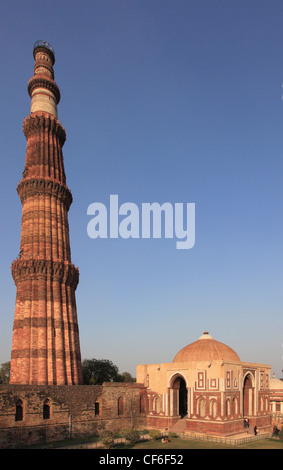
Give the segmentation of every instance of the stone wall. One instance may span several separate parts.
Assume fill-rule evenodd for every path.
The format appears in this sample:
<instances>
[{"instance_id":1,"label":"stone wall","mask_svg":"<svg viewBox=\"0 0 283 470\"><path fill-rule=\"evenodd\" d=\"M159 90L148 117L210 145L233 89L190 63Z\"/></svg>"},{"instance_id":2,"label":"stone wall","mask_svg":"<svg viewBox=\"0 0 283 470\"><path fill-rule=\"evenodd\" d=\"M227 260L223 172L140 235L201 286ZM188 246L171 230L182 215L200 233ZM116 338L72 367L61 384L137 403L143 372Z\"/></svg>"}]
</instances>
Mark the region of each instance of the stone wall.
<instances>
[{"instance_id":1,"label":"stone wall","mask_svg":"<svg viewBox=\"0 0 283 470\"><path fill-rule=\"evenodd\" d=\"M143 385L126 383L106 383L101 386L43 386L21 385L0 385L0 448L10 447L23 443L29 444L60 440L72 437L92 436L100 433L104 430L118 431L126 427L134 428L146 426L146 414L141 407L141 402L146 396L146 390Z\"/></svg>"}]
</instances>

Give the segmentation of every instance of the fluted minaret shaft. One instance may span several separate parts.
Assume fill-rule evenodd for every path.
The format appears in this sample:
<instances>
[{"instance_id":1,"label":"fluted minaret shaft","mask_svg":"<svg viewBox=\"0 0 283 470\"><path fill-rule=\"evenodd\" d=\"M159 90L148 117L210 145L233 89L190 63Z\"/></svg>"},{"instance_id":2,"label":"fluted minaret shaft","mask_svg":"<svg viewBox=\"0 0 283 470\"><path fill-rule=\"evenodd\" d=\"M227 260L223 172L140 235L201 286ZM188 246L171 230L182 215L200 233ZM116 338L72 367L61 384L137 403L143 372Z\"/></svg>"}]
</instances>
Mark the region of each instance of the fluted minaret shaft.
<instances>
[{"instance_id":1,"label":"fluted minaret shaft","mask_svg":"<svg viewBox=\"0 0 283 470\"><path fill-rule=\"evenodd\" d=\"M71 263L71 254L69 236L68 211L72 201L72 195L66 184L62 148L66 138L65 131L57 119L57 105L60 99L59 89L54 80L53 66L55 61L54 51L47 42L40 41L35 45L34 52L35 63L34 76L29 80L28 89L31 99L31 114L24 120L23 129L27 142L25 168L17 189L22 203L22 218L20 252L19 258L12 263L12 274L17 288L11 361L10 383L49 385L82 384L81 359L75 293L79 277L78 269Z\"/></svg>"}]
</instances>

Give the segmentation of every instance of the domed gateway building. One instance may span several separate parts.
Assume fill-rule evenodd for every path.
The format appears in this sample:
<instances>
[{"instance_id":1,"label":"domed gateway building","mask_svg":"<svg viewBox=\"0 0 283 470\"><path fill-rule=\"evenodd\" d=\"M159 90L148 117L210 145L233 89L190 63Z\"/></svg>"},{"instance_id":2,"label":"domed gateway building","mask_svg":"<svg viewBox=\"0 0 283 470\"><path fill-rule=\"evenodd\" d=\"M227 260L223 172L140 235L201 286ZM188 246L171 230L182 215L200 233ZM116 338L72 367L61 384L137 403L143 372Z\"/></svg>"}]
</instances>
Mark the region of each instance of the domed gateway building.
<instances>
[{"instance_id":1,"label":"domed gateway building","mask_svg":"<svg viewBox=\"0 0 283 470\"><path fill-rule=\"evenodd\" d=\"M204 332L198 340L182 348L176 355L171 363L154 364L137 366L137 382L142 383L147 387L148 407L148 426L171 429L186 432L186 431L226 435L243 432L245 420L249 421L250 429L256 425L260 429L270 428L269 386L270 370L270 365L242 362L236 352L228 346L214 339L208 332Z\"/></svg>"}]
</instances>

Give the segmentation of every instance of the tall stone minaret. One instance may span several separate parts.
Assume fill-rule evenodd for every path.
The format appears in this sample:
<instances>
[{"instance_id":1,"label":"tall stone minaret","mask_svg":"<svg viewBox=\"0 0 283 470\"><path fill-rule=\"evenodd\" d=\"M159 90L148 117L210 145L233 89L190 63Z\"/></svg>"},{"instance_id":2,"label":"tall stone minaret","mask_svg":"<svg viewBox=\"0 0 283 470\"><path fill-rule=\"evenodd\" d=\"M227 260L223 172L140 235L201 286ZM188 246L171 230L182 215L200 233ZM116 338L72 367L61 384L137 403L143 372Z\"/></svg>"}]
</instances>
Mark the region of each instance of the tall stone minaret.
<instances>
[{"instance_id":1,"label":"tall stone minaret","mask_svg":"<svg viewBox=\"0 0 283 470\"><path fill-rule=\"evenodd\" d=\"M13 333L10 379L11 384L63 385L82 384L81 359L75 293L79 278L79 271L71 262L68 219L68 211L72 201L72 195L66 184L62 150L66 137L65 130L57 119L57 108L60 98L60 91L54 80L53 66L55 62L55 55L51 46L46 41L37 41L34 46L33 55L35 60L34 75L28 82L28 91L31 98L31 113L24 120L23 129L27 142L25 166L22 179L17 188L22 204L21 240L19 257L12 263L12 275L17 288Z\"/></svg>"}]
</instances>

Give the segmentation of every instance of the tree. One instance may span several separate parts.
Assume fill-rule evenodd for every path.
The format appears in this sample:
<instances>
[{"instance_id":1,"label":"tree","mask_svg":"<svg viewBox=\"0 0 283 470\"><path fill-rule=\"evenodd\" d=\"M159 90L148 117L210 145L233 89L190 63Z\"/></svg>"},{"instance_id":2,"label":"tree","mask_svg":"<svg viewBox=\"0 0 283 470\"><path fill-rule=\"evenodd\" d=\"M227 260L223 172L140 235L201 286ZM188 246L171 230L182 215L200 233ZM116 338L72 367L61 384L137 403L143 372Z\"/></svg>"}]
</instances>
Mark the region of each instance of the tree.
<instances>
[{"instance_id":1,"label":"tree","mask_svg":"<svg viewBox=\"0 0 283 470\"><path fill-rule=\"evenodd\" d=\"M94 359L86 359L82 361L82 368L83 378L84 384L89 385L100 385L104 382L113 382L117 380L119 371L118 367L111 361L104 359L100 360Z\"/></svg>"},{"instance_id":2,"label":"tree","mask_svg":"<svg viewBox=\"0 0 283 470\"><path fill-rule=\"evenodd\" d=\"M123 372L122 374L118 374L116 381L119 382L123 382L132 383L136 382L136 379L128 372Z\"/></svg>"},{"instance_id":3,"label":"tree","mask_svg":"<svg viewBox=\"0 0 283 470\"><path fill-rule=\"evenodd\" d=\"M9 383L10 373L10 362L5 362L7 363L2 363L0 367L0 384L3 383Z\"/></svg>"}]
</instances>

